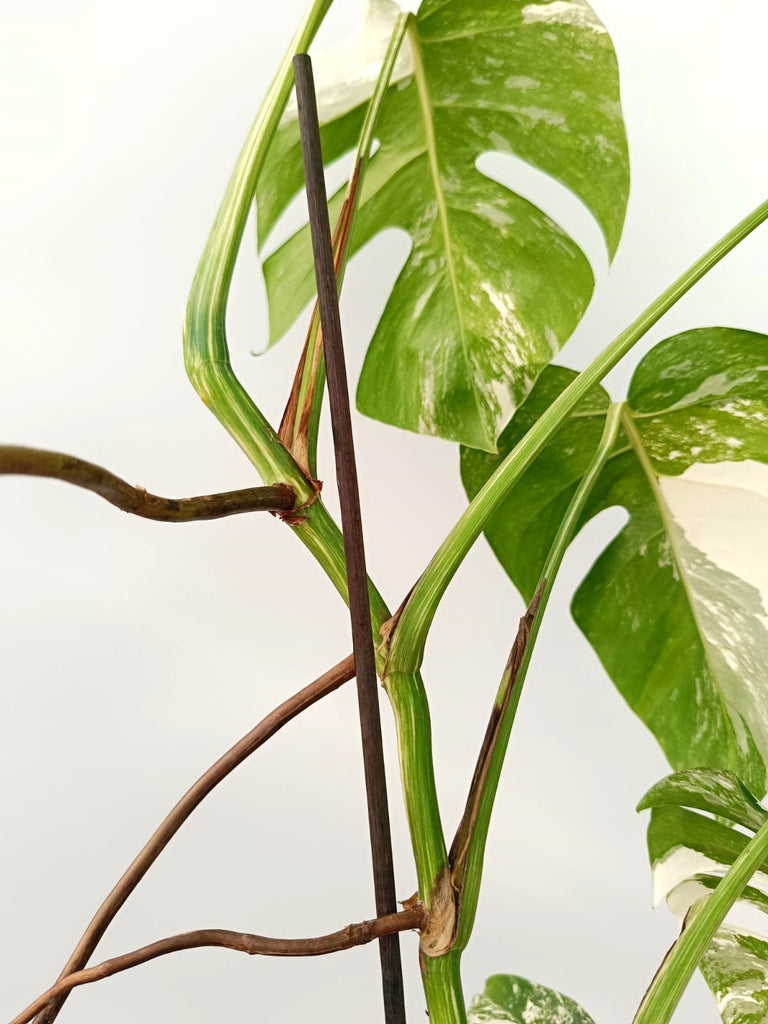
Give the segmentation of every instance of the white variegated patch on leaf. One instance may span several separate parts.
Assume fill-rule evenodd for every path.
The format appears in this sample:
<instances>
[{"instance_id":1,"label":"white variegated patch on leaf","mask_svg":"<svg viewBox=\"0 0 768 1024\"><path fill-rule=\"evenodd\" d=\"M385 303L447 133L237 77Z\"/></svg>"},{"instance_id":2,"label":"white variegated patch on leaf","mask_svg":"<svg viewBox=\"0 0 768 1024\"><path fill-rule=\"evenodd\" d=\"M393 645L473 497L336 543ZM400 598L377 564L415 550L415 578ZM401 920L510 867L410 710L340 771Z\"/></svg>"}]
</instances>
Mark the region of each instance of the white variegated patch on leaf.
<instances>
[{"instance_id":1,"label":"white variegated patch on leaf","mask_svg":"<svg viewBox=\"0 0 768 1024\"><path fill-rule=\"evenodd\" d=\"M717 865L718 874L695 874L678 883L666 896L667 905L675 917L682 922L690 908L710 894L720 881L725 870L725 866ZM741 905L768 913L768 893L752 885L745 888L739 900ZM765 885L767 880L761 872L757 877L757 881Z\"/></svg>"},{"instance_id":2,"label":"white variegated patch on leaf","mask_svg":"<svg viewBox=\"0 0 768 1024\"><path fill-rule=\"evenodd\" d=\"M655 785L640 803L639 808L651 808L648 845L654 880L654 895L657 900L665 898L672 912L681 923L692 913L696 913L768 815L741 781L723 773L703 770L675 774ZM768 1024L768 943L762 938L726 924L718 930L699 963L699 967L716 1000L723 1024ZM768 914L768 863L764 863L740 897L739 903ZM725 815L747 831L742 832L702 814L700 810Z\"/></svg>"},{"instance_id":3,"label":"white variegated patch on leaf","mask_svg":"<svg viewBox=\"0 0 768 1024\"><path fill-rule=\"evenodd\" d=\"M401 7L393 0L367 0L363 23L359 31L354 36L331 47L313 52L312 57L318 112L324 124L332 121L368 102L373 92ZM409 46L402 46L390 80L394 84L410 76L414 70ZM295 92L288 102L282 121L282 125L290 125L298 116Z\"/></svg>"},{"instance_id":4,"label":"white variegated patch on leaf","mask_svg":"<svg viewBox=\"0 0 768 1024\"><path fill-rule=\"evenodd\" d=\"M720 928L699 964L702 973L716 999L723 1024L768 1024L768 942L756 936L739 932L730 928Z\"/></svg>"},{"instance_id":5,"label":"white variegated patch on leaf","mask_svg":"<svg viewBox=\"0 0 768 1024\"><path fill-rule=\"evenodd\" d=\"M676 915L682 919L701 893L690 886L691 880L695 880L699 888L703 883L702 878L722 876L746 846L749 837L730 826L687 809L665 806L652 809L648 833L648 847L653 875L653 893L654 905L665 899L673 904ZM768 863L763 865L757 876L755 884L765 875L768 882ZM680 886L686 886L686 894L681 891Z\"/></svg>"},{"instance_id":6,"label":"white variegated patch on leaf","mask_svg":"<svg viewBox=\"0 0 768 1024\"><path fill-rule=\"evenodd\" d=\"M727 328L701 328L663 341L642 360L634 375L622 416L622 430L585 509L584 522L610 506L624 506L629 522L598 559L573 599L573 615L629 705L651 729L674 768L713 767L733 771L759 794L765 793L768 752L768 545L764 542L768 511L768 336ZM608 398L600 389L587 400L512 492L485 532L491 545L526 600L530 599L563 512L600 439ZM499 462L575 374L551 366L501 437L499 458L468 450L462 452L462 476L470 497L476 493Z\"/></svg>"},{"instance_id":7,"label":"white variegated patch on leaf","mask_svg":"<svg viewBox=\"0 0 768 1024\"><path fill-rule=\"evenodd\" d=\"M573 1000L555 991L522 978L510 975L494 975L487 980L484 994L474 997L468 1011L468 1024L483 1024L487 1022L500 1021L509 1024L594 1024L593 1019Z\"/></svg>"},{"instance_id":8,"label":"white variegated patch on leaf","mask_svg":"<svg viewBox=\"0 0 768 1024\"><path fill-rule=\"evenodd\" d=\"M351 254L387 227L408 233L412 248L390 295L368 351L358 389L358 406L367 415L402 427L494 451L499 434L536 379L577 325L591 297L594 276L578 245L537 206L477 170L478 158L492 151L515 155L565 185L587 206L602 229L611 255L619 242L628 194L628 161L615 54L607 32L585 0L424 0L402 44L407 48L383 104L377 127L379 146L367 167L349 250ZM337 48L329 61L317 57L324 159L328 165L355 147L394 6L376 1L355 46ZM281 337L315 293L309 233L305 226L264 261L272 342ZM257 196L260 246L303 183L297 125L290 118L278 131L259 182ZM341 206L343 188L330 200L332 222ZM334 77L322 74L329 64Z\"/></svg>"},{"instance_id":9,"label":"white variegated patch on leaf","mask_svg":"<svg viewBox=\"0 0 768 1024\"><path fill-rule=\"evenodd\" d=\"M473 998L468 1011L468 1024L483 1024L494 1021L509 1022L515 1020L508 1011L504 1009L483 995L478 995Z\"/></svg>"}]
</instances>

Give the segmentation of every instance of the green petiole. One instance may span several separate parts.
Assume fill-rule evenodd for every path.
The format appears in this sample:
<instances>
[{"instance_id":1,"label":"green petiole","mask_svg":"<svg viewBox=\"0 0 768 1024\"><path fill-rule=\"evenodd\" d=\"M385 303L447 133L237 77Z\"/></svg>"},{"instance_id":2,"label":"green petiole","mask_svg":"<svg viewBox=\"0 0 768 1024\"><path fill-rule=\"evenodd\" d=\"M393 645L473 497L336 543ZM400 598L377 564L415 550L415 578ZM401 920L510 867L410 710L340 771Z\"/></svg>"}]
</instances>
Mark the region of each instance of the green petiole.
<instances>
[{"instance_id":1,"label":"green petiole","mask_svg":"<svg viewBox=\"0 0 768 1024\"><path fill-rule=\"evenodd\" d=\"M344 600L348 601L343 545L340 531L303 472L236 377L231 366L225 330L226 305L235 264L260 171L291 90L293 54L307 49L332 1L314 0L308 9L283 61L241 152L199 264L188 303L184 327L185 363L190 380L204 401L248 457L266 483L287 482L297 493L297 507L304 519L292 527L317 560ZM430 721L426 695L420 676L413 674L385 684L397 722L404 791L419 878L426 885L421 894L429 901L434 866L447 860L437 801L432 762ZM370 585L372 625L376 636L391 615L376 588ZM398 19L388 55L391 67L404 33L406 19ZM360 150L369 154L375 125L375 112L366 121L366 131ZM384 97L388 77L380 76L377 95ZM379 669L383 668L383 657L379 655Z\"/></svg>"},{"instance_id":2,"label":"green petiole","mask_svg":"<svg viewBox=\"0 0 768 1024\"><path fill-rule=\"evenodd\" d=\"M421 664L427 635L441 598L459 566L490 518L525 471L555 435L579 403L684 294L740 242L768 218L768 200L740 222L691 266L598 355L558 397L507 457L474 498L436 553L415 586L405 607L392 640L389 656L389 672L414 672Z\"/></svg>"},{"instance_id":3,"label":"green petiole","mask_svg":"<svg viewBox=\"0 0 768 1024\"><path fill-rule=\"evenodd\" d=\"M471 934L477 907L485 849L493 806L513 724L543 616L565 553L578 527L583 510L608 458L613 450L620 427L623 403L613 403L607 411L604 431L589 467L580 481L562 520L541 573L542 584L522 657L515 669L509 664L503 676L495 704L501 713L496 733L493 737L486 769L475 800L471 792L467 809L474 803L474 814L470 824L466 813L453 848L466 842L459 905L459 914L455 948L461 950L465 948ZM469 825L466 836L461 836L465 821ZM452 868L455 874L457 866L454 862Z\"/></svg>"},{"instance_id":4,"label":"green petiole","mask_svg":"<svg viewBox=\"0 0 768 1024\"><path fill-rule=\"evenodd\" d=\"M311 486L264 417L239 383L231 367L225 329L226 308L234 269L258 178L293 84L292 58L294 54L308 48L333 0L312 0L284 57L240 154L199 263L188 300L184 324L184 354L187 373L195 389L248 456L266 483L286 482L297 491L299 505L314 498Z\"/></svg>"}]
</instances>

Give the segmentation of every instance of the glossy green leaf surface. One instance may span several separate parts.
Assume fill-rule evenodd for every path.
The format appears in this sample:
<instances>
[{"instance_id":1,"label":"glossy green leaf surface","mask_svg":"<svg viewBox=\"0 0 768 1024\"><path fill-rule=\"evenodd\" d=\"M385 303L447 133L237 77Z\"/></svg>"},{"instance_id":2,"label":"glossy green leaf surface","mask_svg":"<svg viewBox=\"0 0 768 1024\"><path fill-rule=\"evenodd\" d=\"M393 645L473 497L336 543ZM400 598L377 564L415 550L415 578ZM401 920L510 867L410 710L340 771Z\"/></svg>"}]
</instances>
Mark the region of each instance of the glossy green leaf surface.
<instances>
[{"instance_id":1,"label":"glossy green leaf surface","mask_svg":"<svg viewBox=\"0 0 768 1024\"><path fill-rule=\"evenodd\" d=\"M654 902L667 897L680 880L713 868L730 865L742 851L748 840L747 836L727 825L688 809L665 806L653 809L648 830L648 851L652 867L656 876L654 884ZM680 850L686 854L685 870L678 879L681 869L676 867L673 873L669 863ZM768 870L768 862L763 867Z\"/></svg>"},{"instance_id":2,"label":"glossy green leaf surface","mask_svg":"<svg viewBox=\"0 0 768 1024\"><path fill-rule=\"evenodd\" d=\"M728 868L747 845L750 836L687 808L695 800L704 810L721 814L725 808L742 814L746 807L752 823L740 822L755 832L765 820L765 811L741 781L721 772L702 770L670 776L652 788L640 804L653 807L648 832L648 848L654 876L654 893L656 901L665 897L671 909L680 920L702 906ZM723 924L718 930L699 963L699 967L716 1000L724 1024L764 1024L768 1019L768 941ZM739 900L768 914L768 896L760 889L749 885ZM717 874L701 874L697 869L705 865ZM768 872L768 863L762 863L761 872ZM681 806L673 806L676 795Z\"/></svg>"},{"instance_id":3,"label":"glossy green leaf surface","mask_svg":"<svg viewBox=\"0 0 768 1024\"><path fill-rule=\"evenodd\" d=\"M768 816L765 810L738 777L730 772L707 769L692 769L668 776L653 786L638 804L637 811L663 806L676 806L704 810L732 821L754 831L760 828Z\"/></svg>"},{"instance_id":4,"label":"glossy green leaf surface","mask_svg":"<svg viewBox=\"0 0 768 1024\"><path fill-rule=\"evenodd\" d=\"M657 783L640 802L638 810L651 809L647 837L648 851L654 878L654 904L666 898L681 919L696 901L716 886L719 878L745 848L751 836L761 828L768 816L758 801L742 782L730 773L709 769L700 769L673 774ZM741 898L764 911L768 911L768 896L756 889L747 888ZM710 814L725 815L743 828L746 832L714 818ZM760 869L768 874L768 861Z\"/></svg>"},{"instance_id":5,"label":"glossy green leaf surface","mask_svg":"<svg viewBox=\"0 0 768 1024\"><path fill-rule=\"evenodd\" d=\"M540 373L575 328L591 296L594 277L577 244L536 205L477 170L479 156L492 151L515 155L565 185L589 208L602 229L611 254L618 244L628 196L628 162L614 50L604 27L585 0L424 0L407 34L411 72L389 88L378 124L379 147L368 166L351 243L352 252L386 228L399 228L408 233L412 246L371 341L358 388L358 406L364 413L389 423L492 451L503 428ZM280 337L315 292L308 234L305 227L264 262L273 341ZM297 126L291 120L280 129L260 182L257 198L260 242L264 240L302 183ZM365 110L365 99L344 110L355 99L342 83L366 77L339 58L335 81L321 83L320 97L328 102L329 117L322 130L326 164L353 150ZM340 206L341 192L331 200L332 219Z\"/></svg>"},{"instance_id":6,"label":"glossy green leaf surface","mask_svg":"<svg viewBox=\"0 0 768 1024\"><path fill-rule=\"evenodd\" d=\"M516 1024L533 1024L537 1022L544 1024L594 1024L592 1017L570 998L545 987L516 976L506 975L494 975L487 980L484 993L474 997L468 1011L468 1024L480 1024L493 1021L512 1022Z\"/></svg>"},{"instance_id":7,"label":"glossy green leaf surface","mask_svg":"<svg viewBox=\"0 0 768 1024\"><path fill-rule=\"evenodd\" d=\"M622 430L585 511L584 522L613 505L627 509L629 521L598 559L574 597L573 615L627 702L653 732L674 769L713 767L733 771L757 793L765 793L768 742L768 637L766 612L768 576L764 527L768 514L768 337L725 327L693 330L660 343L642 361L634 374L622 419ZM526 601L530 597L559 520L596 446L604 419L608 396L598 391L579 409L512 492L485 532L494 550ZM574 375L555 366L547 370L501 437L500 450L506 454ZM463 449L462 478L471 498L502 458Z\"/></svg>"}]
</instances>

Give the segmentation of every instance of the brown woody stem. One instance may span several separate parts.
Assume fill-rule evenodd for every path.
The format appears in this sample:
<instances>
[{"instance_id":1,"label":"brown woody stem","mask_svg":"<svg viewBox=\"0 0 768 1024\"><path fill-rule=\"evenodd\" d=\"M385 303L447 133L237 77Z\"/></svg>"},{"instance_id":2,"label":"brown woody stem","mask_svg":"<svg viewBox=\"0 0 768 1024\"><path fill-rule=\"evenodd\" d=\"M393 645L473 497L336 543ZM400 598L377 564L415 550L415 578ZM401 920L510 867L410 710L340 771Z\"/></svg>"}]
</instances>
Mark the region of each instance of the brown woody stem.
<instances>
[{"instance_id":1,"label":"brown woody stem","mask_svg":"<svg viewBox=\"0 0 768 1024\"><path fill-rule=\"evenodd\" d=\"M59 999L77 986L94 982L168 954L188 949L204 947L220 947L255 955L297 957L323 955L355 947L379 938L406 930L421 929L425 923L426 911L423 904L418 903L402 911L357 924L351 924L336 932L315 938L297 939L279 939L221 929L205 929L172 936L103 962L90 968L74 972L59 981L12 1020L10 1024L26 1024L55 999Z\"/></svg>"},{"instance_id":2,"label":"brown woody stem","mask_svg":"<svg viewBox=\"0 0 768 1024\"><path fill-rule=\"evenodd\" d=\"M252 753L287 723L313 704L354 677L354 657L350 655L330 670L278 706L208 769L176 804L114 887L95 914L62 971L58 983L49 991L61 993L46 1000L46 1007L37 1024L46 1024L54 1019L67 996L68 987L57 988L69 975L82 971L109 925L154 862L182 825L208 794Z\"/></svg>"},{"instance_id":3,"label":"brown woody stem","mask_svg":"<svg viewBox=\"0 0 768 1024\"><path fill-rule=\"evenodd\" d=\"M104 468L73 456L56 452L17 446L0 446L0 474L26 475L60 480L96 493L121 510L148 519L164 522L188 522L208 520L254 511L284 512L293 509L296 498L292 488L284 484L250 488L216 494L177 499L165 498L154 495L139 487L134 487Z\"/></svg>"}]
</instances>

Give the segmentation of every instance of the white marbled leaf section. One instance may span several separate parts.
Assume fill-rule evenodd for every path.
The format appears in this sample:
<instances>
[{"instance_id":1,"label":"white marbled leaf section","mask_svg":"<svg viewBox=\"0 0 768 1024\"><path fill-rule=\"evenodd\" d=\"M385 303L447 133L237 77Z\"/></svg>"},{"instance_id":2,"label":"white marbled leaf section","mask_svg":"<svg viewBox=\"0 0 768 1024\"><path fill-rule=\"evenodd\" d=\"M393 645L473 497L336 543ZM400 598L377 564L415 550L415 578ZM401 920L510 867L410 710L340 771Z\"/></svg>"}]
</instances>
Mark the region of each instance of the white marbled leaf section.
<instances>
[{"instance_id":1,"label":"white marbled leaf section","mask_svg":"<svg viewBox=\"0 0 768 1024\"><path fill-rule=\"evenodd\" d=\"M584 0L514 0L424 0L407 32L393 87L386 92L375 130L379 146L367 166L348 252L350 257L383 229L402 229L413 243L375 332L363 366L357 396L359 411L384 422L494 452L501 432L542 371L576 327L591 297L594 281L588 261L574 240L532 203L478 169L484 153L509 153L570 190L596 217L612 256L619 241L628 191L628 157L620 105L617 63L609 36ZM323 125L323 148L329 165L354 149L359 125L399 9L391 0L371 1L365 25L357 40L314 57ZM314 294L309 235L304 227L268 257L264 265L270 308L270 337L276 342ZM260 238L265 239L302 182L293 106L275 140L258 188Z\"/></svg>"},{"instance_id":2,"label":"white marbled leaf section","mask_svg":"<svg viewBox=\"0 0 768 1024\"><path fill-rule=\"evenodd\" d=\"M494 1021L511 1022L518 1020L506 1010L484 996L476 995L473 999L468 1011L468 1024L483 1024Z\"/></svg>"},{"instance_id":3,"label":"white marbled leaf section","mask_svg":"<svg viewBox=\"0 0 768 1024\"><path fill-rule=\"evenodd\" d=\"M558 992L520 977L508 975L495 975L488 979L485 993L474 997L469 1008L468 1017L469 1024L480 1024L492 1021L505 1021L514 1024L594 1024L593 1019L572 999Z\"/></svg>"},{"instance_id":4,"label":"white marbled leaf section","mask_svg":"<svg viewBox=\"0 0 768 1024\"><path fill-rule=\"evenodd\" d=\"M397 18L401 12L399 5L392 0L367 0L365 15L360 31L353 37L312 54L319 118L322 124L342 115L368 100L373 93ZM411 76L413 69L411 49L405 40L400 50L392 77L394 83ZM297 118L295 93L288 102L281 124L289 123Z\"/></svg>"},{"instance_id":5,"label":"white marbled leaf section","mask_svg":"<svg viewBox=\"0 0 768 1024\"><path fill-rule=\"evenodd\" d=\"M765 542L765 526L768 521L768 465L751 460L736 462L692 465L678 477L659 476L662 494L672 517L677 560L712 664L729 707L734 708L743 719L763 757L768 761L768 614L768 547Z\"/></svg>"},{"instance_id":6,"label":"white marbled leaf section","mask_svg":"<svg viewBox=\"0 0 768 1024\"><path fill-rule=\"evenodd\" d=\"M730 928L721 928L716 934L700 963L701 970L716 999L723 1024L768 1024L768 943L756 936L738 932Z\"/></svg>"},{"instance_id":7,"label":"white marbled leaf section","mask_svg":"<svg viewBox=\"0 0 768 1024\"><path fill-rule=\"evenodd\" d=\"M605 33L606 29L590 6L585 2L580 2L572 0L551 0L547 4L527 4L522 11L523 22L528 24L537 22L548 24L571 25L598 33Z\"/></svg>"},{"instance_id":8,"label":"white marbled leaf section","mask_svg":"<svg viewBox=\"0 0 768 1024\"><path fill-rule=\"evenodd\" d=\"M689 882L691 878L699 874L724 874L726 869L719 863L707 857L702 853L684 846L678 846L670 851L652 866L653 892L653 905L657 906L665 899L670 900L673 892L678 891L674 912L682 918L695 900L691 900L681 913L680 887Z\"/></svg>"}]
</instances>

